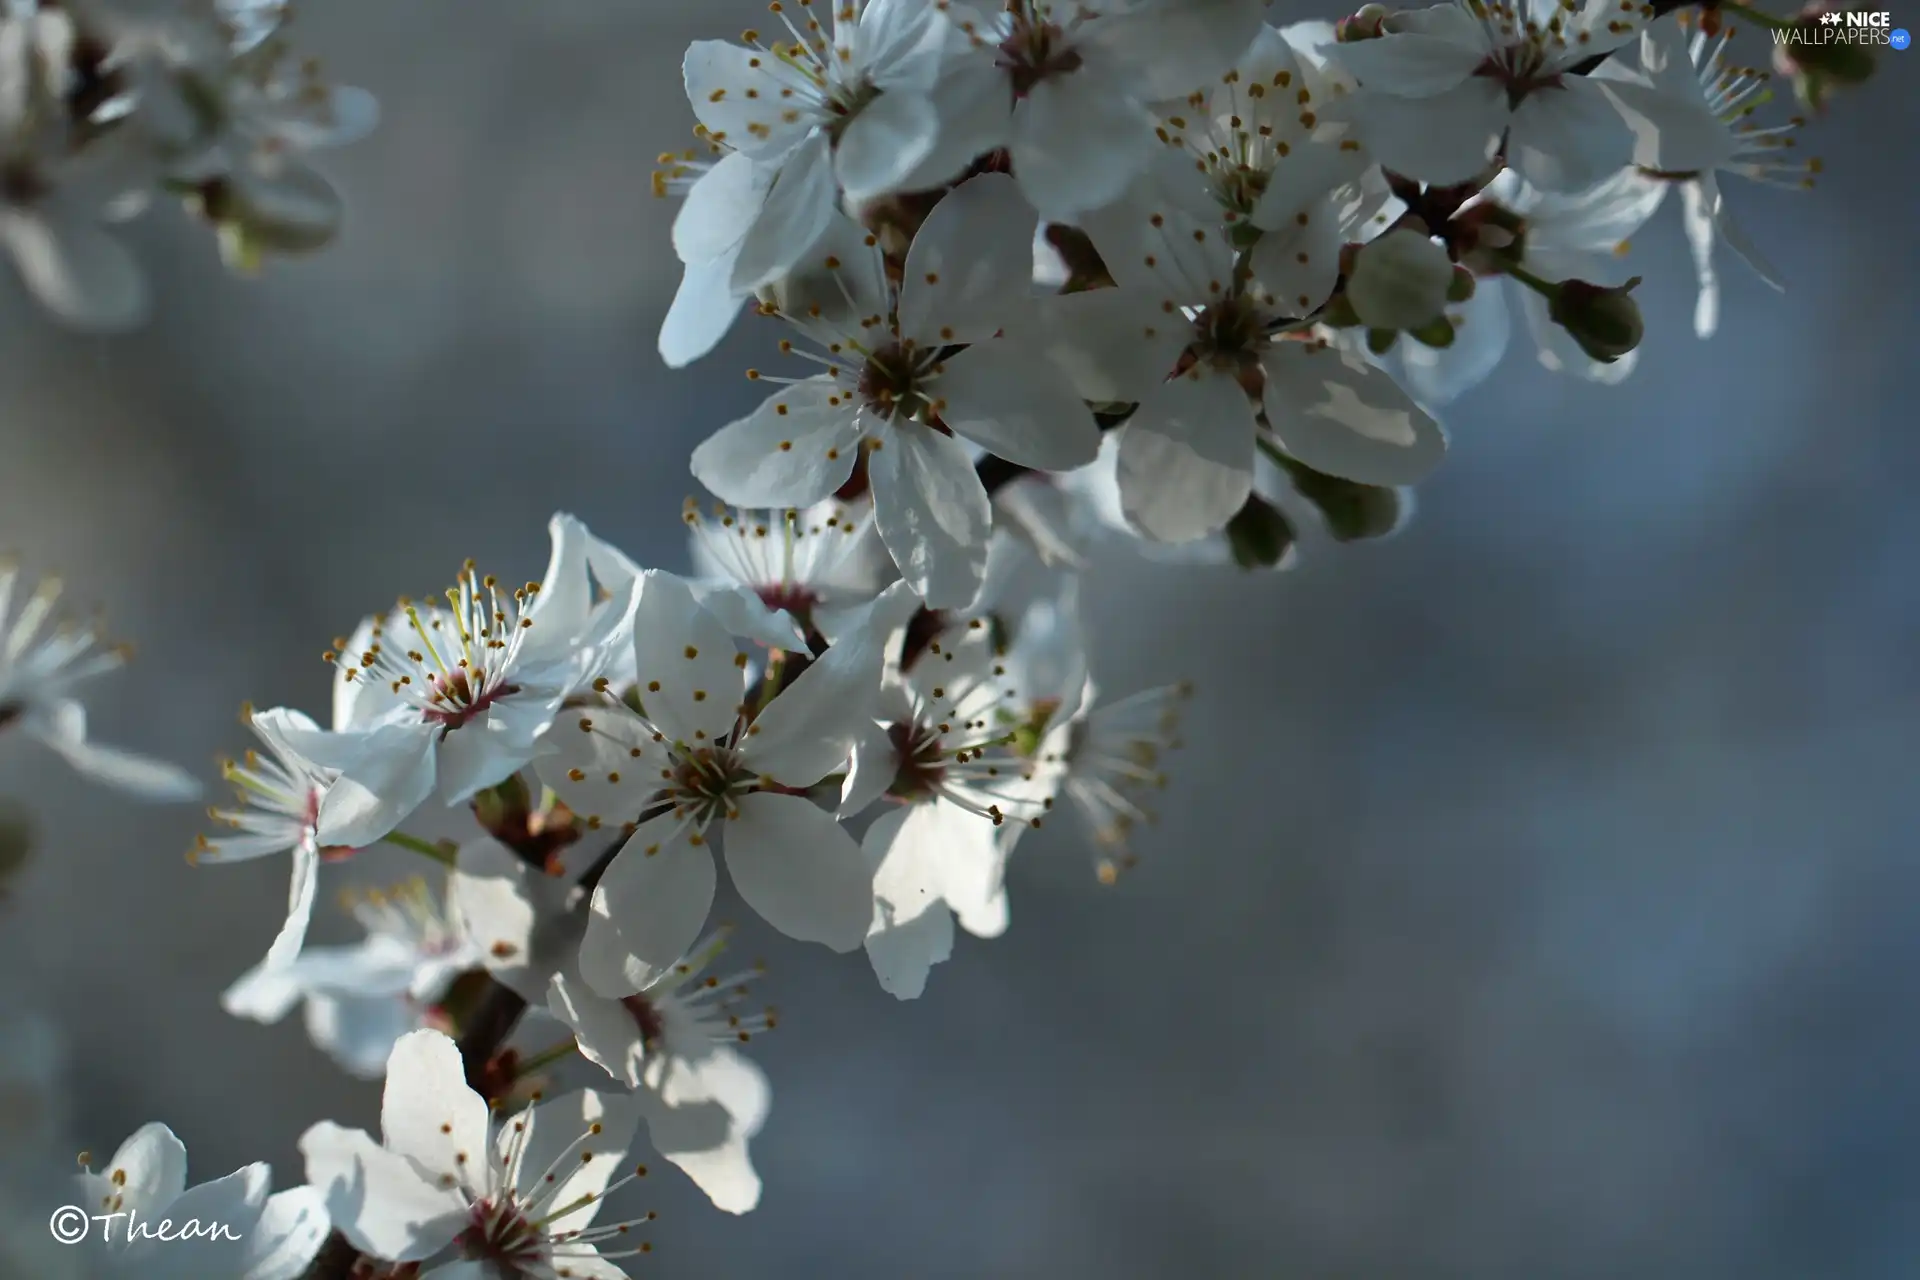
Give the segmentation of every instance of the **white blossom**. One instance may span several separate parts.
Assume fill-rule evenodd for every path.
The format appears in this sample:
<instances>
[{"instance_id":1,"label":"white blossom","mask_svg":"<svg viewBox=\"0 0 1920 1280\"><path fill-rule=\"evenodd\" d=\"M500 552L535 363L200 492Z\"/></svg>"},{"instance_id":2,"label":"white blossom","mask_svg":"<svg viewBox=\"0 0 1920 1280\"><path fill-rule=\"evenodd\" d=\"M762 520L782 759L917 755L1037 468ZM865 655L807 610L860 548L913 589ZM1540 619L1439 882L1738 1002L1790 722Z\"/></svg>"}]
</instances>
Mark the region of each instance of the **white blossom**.
<instances>
[{"instance_id":1,"label":"white blossom","mask_svg":"<svg viewBox=\"0 0 1920 1280\"><path fill-rule=\"evenodd\" d=\"M1138 402L1119 439L1118 474L1123 510L1136 530L1164 542L1191 542L1220 530L1240 511L1252 489L1257 449L1275 447L1317 471L1367 484L1400 486L1423 478L1442 458L1446 439L1437 424L1380 371L1356 354L1331 346L1311 321L1312 294L1282 300L1240 269L1229 225L1199 213L1177 191L1183 179L1177 166L1148 176L1126 202L1088 221L1088 229L1119 287L1062 296L1050 311L1054 325L1048 346L1092 401ZM1296 224L1339 215L1317 206L1296 214Z\"/></svg>"},{"instance_id":2,"label":"white blossom","mask_svg":"<svg viewBox=\"0 0 1920 1280\"><path fill-rule=\"evenodd\" d=\"M592 830L617 826L630 833L595 887L581 959L583 975L600 989L643 988L682 959L705 927L717 880L708 838L724 826L724 850L736 888L753 909L788 936L848 952L859 945L871 907L871 877L852 838L805 794L807 789L844 765L877 697L882 663L880 643L917 603L899 583L868 607L868 618L795 678L780 677L777 694L762 707L746 702L755 675L722 622L697 602L685 581L658 570L643 574L633 623L639 711L610 696L556 728L555 752L539 762L540 776Z\"/></svg>"},{"instance_id":3,"label":"white blossom","mask_svg":"<svg viewBox=\"0 0 1920 1280\"><path fill-rule=\"evenodd\" d=\"M1462 183L1485 171L1497 152L1531 184L1558 192L1584 189L1630 161L1634 137L1603 85L1571 70L1576 64L1624 45L1640 30L1653 6L1613 0L1462 0L1392 15L1380 36L1339 43L1326 52L1363 86L1353 108L1368 148L1387 169L1438 186Z\"/></svg>"},{"instance_id":4,"label":"white blossom","mask_svg":"<svg viewBox=\"0 0 1920 1280\"><path fill-rule=\"evenodd\" d=\"M1158 821L1149 798L1165 785L1164 755L1178 744L1178 726L1192 687L1184 683L1146 690L1116 701L1102 701L1089 671L1086 632L1079 615L1078 590L1071 584L1059 597L1038 599L1018 621L1004 662L1021 695L1022 727L1016 742L1022 751L1059 775L1058 785L1095 852L1095 870L1102 883L1110 884L1139 861L1130 840L1137 826Z\"/></svg>"},{"instance_id":5,"label":"white blossom","mask_svg":"<svg viewBox=\"0 0 1920 1280\"><path fill-rule=\"evenodd\" d=\"M689 99L709 139L734 150L714 171L733 165L741 174L721 188L750 221L731 250L730 289L750 290L781 277L820 239L844 197L856 203L893 190L913 173L935 146L940 120L929 94L944 55L946 33L931 6L906 0L834 0L830 32L805 12L797 25L779 5L772 9L791 39L762 42L754 32L746 45L704 40L689 47L683 68Z\"/></svg>"},{"instance_id":6,"label":"white blossom","mask_svg":"<svg viewBox=\"0 0 1920 1280\"><path fill-rule=\"evenodd\" d=\"M937 0L937 5L967 40L971 51L946 65L938 97L957 130L965 129L979 151L1005 147L1024 197L1048 220L1071 221L1120 197L1155 150L1151 104L1183 95L1225 70L1249 46L1260 23L1260 0L1018 0L1002 5L963 0Z\"/></svg>"},{"instance_id":7,"label":"white blossom","mask_svg":"<svg viewBox=\"0 0 1920 1280\"><path fill-rule=\"evenodd\" d=\"M746 506L803 507L823 500L846 484L863 460L879 533L904 578L933 608L962 608L977 592L983 571L991 505L963 441L973 442L1012 462L1044 470L1066 470L1093 459L1098 434L1087 408L1049 365L1022 344L995 336L1018 318L1032 278L1032 216L1004 174L974 177L943 198L913 239L899 288L889 287L876 238L841 218L822 245L825 282L813 285L813 299L779 313L823 350L807 357L825 369L812 377L790 381L751 415L724 428L694 451L693 474L721 499Z\"/></svg>"},{"instance_id":8,"label":"white blossom","mask_svg":"<svg viewBox=\"0 0 1920 1280\"><path fill-rule=\"evenodd\" d=\"M582 1055L634 1090L654 1149L687 1174L721 1210L746 1213L757 1205L762 1187L747 1148L770 1112L770 1088L760 1070L736 1048L775 1023L775 1011L746 1007L756 969L725 976L706 972L728 942L724 931L697 943L689 955L642 989L627 981L603 991L564 970L553 977L546 1007L574 1032Z\"/></svg>"},{"instance_id":9,"label":"white blossom","mask_svg":"<svg viewBox=\"0 0 1920 1280\"><path fill-rule=\"evenodd\" d=\"M626 1273L615 1260L647 1249L631 1240L631 1230L654 1215L617 1223L596 1223L604 1197L646 1173L623 1165L638 1114L632 1098L584 1089L492 1123L487 1102L468 1086L459 1049L444 1034L429 1030L410 1033L395 1044L387 1066L382 1108L383 1144L366 1133L322 1121L300 1139L310 1184L322 1193L340 1231L361 1251L395 1262L427 1262L420 1280L476 1280L501 1274L535 1280L624 1280ZM449 1249L456 1255L434 1266L429 1261Z\"/></svg>"},{"instance_id":10,"label":"white blossom","mask_svg":"<svg viewBox=\"0 0 1920 1280\"><path fill-rule=\"evenodd\" d=\"M153 179L153 168L129 130L121 127L127 107L125 86L111 60L112 41L69 8L22 3L0 12L0 236L28 290L61 321L78 328L110 332L131 327L145 318L149 304L148 284L129 250L103 228L115 208Z\"/></svg>"},{"instance_id":11,"label":"white blossom","mask_svg":"<svg viewBox=\"0 0 1920 1280\"><path fill-rule=\"evenodd\" d=\"M941 633L905 671L894 670L883 690L877 722L861 744L843 788L842 813L853 814L884 798L891 806L868 827L862 846L874 870L872 919L866 935L866 953L884 990L903 1000L923 993L930 968L951 955L954 920L976 937L997 937L1011 920L1003 874L1017 832L1037 825L1052 802L1053 777L1014 753L1017 695L1008 685L987 623L977 618Z\"/></svg>"},{"instance_id":12,"label":"white blossom","mask_svg":"<svg viewBox=\"0 0 1920 1280\"><path fill-rule=\"evenodd\" d=\"M734 635L779 649L806 649L808 632L839 612L872 599L886 583L891 567L874 533L871 504L829 500L803 510L754 510L719 507L708 514L689 498L682 515L691 532L690 551L696 577L689 584L697 597Z\"/></svg>"},{"instance_id":13,"label":"white blossom","mask_svg":"<svg viewBox=\"0 0 1920 1280\"><path fill-rule=\"evenodd\" d=\"M487 956L425 879L416 877L390 888L346 891L341 902L366 932L362 942L343 946L308 946L291 959L257 966L231 985L221 998L227 1013L266 1024L276 1023L303 1003L308 1036L344 1070L358 1078L378 1078L393 1047L402 1036L437 1018L436 1006L461 974L484 967Z\"/></svg>"},{"instance_id":14,"label":"white blossom","mask_svg":"<svg viewBox=\"0 0 1920 1280\"><path fill-rule=\"evenodd\" d=\"M228 863L287 853L292 861L287 918L262 963L270 968L289 962L300 953L310 924L322 855L317 836L321 804L337 772L314 764L300 752L300 742L316 740L324 731L303 713L281 707L257 713L250 706L242 709L242 719L267 751L265 758L250 748L240 760L224 762L223 777L235 787L240 806L234 810L211 809L210 816L230 832L217 838L199 836L187 859L194 864Z\"/></svg>"},{"instance_id":15,"label":"white blossom","mask_svg":"<svg viewBox=\"0 0 1920 1280\"><path fill-rule=\"evenodd\" d=\"M1674 19L1652 26L1641 35L1637 69L1614 58L1595 73L1636 108L1628 117L1638 136L1634 162L1646 180L1680 186L1683 221L1700 288L1693 322L1697 336L1707 338L1716 330L1719 316L1719 283L1714 261L1715 244L1723 242L1774 290L1785 291L1779 273L1760 255L1726 209L1717 178L1722 172L1777 186L1810 187L1820 162L1792 159L1799 119L1761 128L1749 117L1767 99L1769 73L1729 62L1730 28L1714 39L1700 31L1689 37Z\"/></svg>"},{"instance_id":16,"label":"white blossom","mask_svg":"<svg viewBox=\"0 0 1920 1280\"><path fill-rule=\"evenodd\" d=\"M47 746L83 775L147 799L178 802L198 797L201 787L188 773L170 764L89 740L85 710L75 695L88 681L123 666L132 652L127 647L104 644L94 626L56 619L56 605L63 588L57 579L44 579L14 611L14 596L23 579L14 559L0 554L0 736L13 729Z\"/></svg>"},{"instance_id":17,"label":"white blossom","mask_svg":"<svg viewBox=\"0 0 1920 1280\"><path fill-rule=\"evenodd\" d=\"M300 1280L330 1230L330 1221L323 1199L308 1186L271 1194L271 1170L258 1162L214 1181L187 1187L186 1148L167 1126L153 1122L139 1129L121 1145L102 1172L87 1170L78 1177L78 1201L95 1220L89 1227L86 1249L100 1258L106 1275L141 1280Z\"/></svg>"},{"instance_id":18,"label":"white blossom","mask_svg":"<svg viewBox=\"0 0 1920 1280\"><path fill-rule=\"evenodd\" d=\"M368 623L328 655L342 673L335 720L349 730L307 746L314 762L340 770L321 807L318 836L323 844L362 847L384 837L436 791L447 806L460 803L527 766L564 700L587 687L625 637L629 621L625 604L595 609L590 599L585 528L566 515L551 521L552 554L544 582L511 589L468 564L443 603L403 601L391 615Z\"/></svg>"}]
</instances>

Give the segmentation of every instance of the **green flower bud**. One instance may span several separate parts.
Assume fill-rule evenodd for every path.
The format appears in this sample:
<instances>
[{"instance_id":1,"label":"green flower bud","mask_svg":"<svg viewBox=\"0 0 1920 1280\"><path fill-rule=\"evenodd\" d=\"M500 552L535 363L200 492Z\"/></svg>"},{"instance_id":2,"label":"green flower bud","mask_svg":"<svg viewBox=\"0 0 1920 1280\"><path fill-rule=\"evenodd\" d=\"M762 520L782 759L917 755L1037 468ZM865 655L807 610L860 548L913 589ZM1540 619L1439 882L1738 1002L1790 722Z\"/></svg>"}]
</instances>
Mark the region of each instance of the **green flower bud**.
<instances>
[{"instance_id":1,"label":"green flower bud","mask_svg":"<svg viewBox=\"0 0 1920 1280\"><path fill-rule=\"evenodd\" d=\"M1254 493L1227 525L1225 535L1235 562L1245 569L1281 567L1289 559L1295 540L1295 532L1283 512Z\"/></svg>"},{"instance_id":2,"label":"green flower bud","mask_svg":"<svg viewBox=\"0 0 1920 1280\"><path fill-rule=\"evenodd\" d=\"M1455 339L1456 330L1450 319L1442 314L1420 328L1409 331L1410 336L1424 345L1432 348L1443 349L1452 345Z\"/></svg>"},{"instance_id":3,"label":"green flower bud","mask_svg":"<svg viewBox=\"0 0 1920 1280\"><path fill-rule=\"evenodd\" d=\"M1360 326L1363 322L1343 291L1332 296L1322 308L1317 318L1319 322L1334 328L1350 328Z\"/></svg>"},{"instance_id":4,"label":"green flower bud","mask_svg":"<svg viewBox=\"0 0 1920 1280\"><path fill-rule=\"evenodd\" d=\"M1642 340L1644 328L1640 311L1630 293L1640 282L1640 277L1634 277L1624 287L1598 286L1579 280L1565 281L1556 286L1549 300L1549 317L1565 329L1591 358L1604 363L1611 363L1634 350Z\"/></svg>"},{"instance_id":5,"label":"green flower bud","mask_svg":"<svg viewBox=\"0 0 1920 1280\"><path fill-rule=\"evenodd\" d=\"M1298 493L1319 511L1331 536L1341 542L1353 542L1386 536L1401 527L1410 509L1410 498L1403 498L1400 490L1367 485L1324 474L1288 458L1282 464Z\"/></svg>"},{"instance_id":6,"label":"green flower bud","mask_svg":"<svg viewBox=\"0 0 1920 1280\"><path fill-rule=\"evenodd\" d=\"M1358 315L1368 324L1382 329L1411 330L1424 326L1441 314L1453 279L1453 265L1445 248L1423 232L1402 227L1390 231L1361 247L1355 259L1345 293Z\"/></svg>"}]
</instances>

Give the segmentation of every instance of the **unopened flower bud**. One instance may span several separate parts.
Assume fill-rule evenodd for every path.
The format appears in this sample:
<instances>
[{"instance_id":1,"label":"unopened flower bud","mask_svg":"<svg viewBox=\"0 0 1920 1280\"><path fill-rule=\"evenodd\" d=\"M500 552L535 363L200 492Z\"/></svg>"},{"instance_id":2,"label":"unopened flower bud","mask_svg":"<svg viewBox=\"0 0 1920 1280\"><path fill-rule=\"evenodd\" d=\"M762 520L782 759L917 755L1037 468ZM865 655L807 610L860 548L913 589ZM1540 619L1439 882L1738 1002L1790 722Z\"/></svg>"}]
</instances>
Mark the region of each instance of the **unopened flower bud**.
<instances>
[{"instance_id":1,"label":"unopened flower bud","mask_svg":"<svg viewBox=\"0 0 1920 1280\"><path fill-rule=\"evenodd\" d=\"M1442 313L1453 281L1453 265L1446 249L1418 230L1403 227L1390 231L1359 249L1345 292L1356 312L1366 324L1382 329L1411 330L1427 324Z\"/></svg>"},{"instance_id":2,"label":"unopened flower bud","mask_svg":"<svg viewBox=\"0 0 1920 1280\"><path fill-rule=\"evenodd\" d=\"M1242 509L1227 524L1225 535L1234 560L1240 567L1248 569L1282 567L1289 559L1296 535L1284 513L1258 495L1250 495Z\"/></svg>"},{"instance_id":3,"label":"unopened flower bud","mask_svg":"<svg viewBox=\"0 0 1920 1280\"><path fill-rule=\"evenodd\" d=\"M1526 222L1522 216L1488 201L1474 206L1458 214L1448 226L1448 237L1461 255L1462 264L1476 274L1500 274L1507 266L1523 260L1526 237Z\"/></svg>"},{"instance_id":4,"label":"unopened flower bud","mask_svg":"<svg viewBox=\"0 0 1920 1280\"><path fill-rule=\"evenodd\" d=\"M1377 38L1385 34L1385 24L1392 12L1382 4L1368 3L1352 15L1335 23L1335 35L1338 42L1347 43Z\"/></svg>"},{"instance_id":5,"label":"unopened flower bud","mask_svg":"<svg viewBox=\"0 0 1920 1280\"><path fill-rule=\"evenodd\" d=\"M1560 282L1549 299L1549 317L1572 336L1586 354L1597 361L1611 363L1634 350L1640 343L1644 330L1641 313L1630 293L1641 281L1636 276L1621 287L1599 286L1577 280Z\"/></svg>"},{"instance_id":6,"label":"unopened flower bud","mask_svg":"<svg viewBox=\"0 0 1920 1280\"><path fill-rule=\"evenodd\" d=\"M1351 328L1360 326L1363 322L1344 292L1333 294L1323 306L1317 318L1323 324L1333 328Z\"/></svg>"},{"instance_id":7,"label":"unopened flower bud","mask_svg":"<svg viewBox=\"0 0 1920 1280\"><path fill-rule=\"evenodd\" d=\"M1820 3L1803 8L1791 25L1779 33L1772 57L1776 71L1792 80L1797 98L1810 107L1823 109L1828 95L1835 86L1856 86L1871 78L1877 60L1870 45L1839 38L1840 30L1819 20L1828 7Z\"/></svg>"}]
</instances>

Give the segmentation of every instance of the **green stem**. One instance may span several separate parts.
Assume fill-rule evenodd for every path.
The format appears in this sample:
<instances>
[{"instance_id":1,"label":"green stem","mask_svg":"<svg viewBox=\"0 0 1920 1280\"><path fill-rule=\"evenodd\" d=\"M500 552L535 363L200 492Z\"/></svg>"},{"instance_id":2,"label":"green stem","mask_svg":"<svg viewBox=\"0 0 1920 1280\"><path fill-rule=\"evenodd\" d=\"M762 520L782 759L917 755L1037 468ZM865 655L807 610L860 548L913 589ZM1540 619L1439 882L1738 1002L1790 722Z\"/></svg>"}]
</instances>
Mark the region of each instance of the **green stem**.
<instances>
[{"instance_id":1,"label":"green stem","mask_svg":"<svg viewBox=\"0 0 1920 1280\"><path fill-rule=\"evenodd\" d=\"M1551 300L1558 291L1559 286L1536 275L1517 263L1503 265L1503 272L1542 296Z\"/></svg>"},{"instance_id":2,"label":"green stem","mask_svg":"<svg viewBox=\"0 0 1920 1280\"><path fill-rule=\"evenodd\" d=\"M400 831L393 831L383 837L383 841L413 851L447 867L456 866L457 848L449 842L434 843Z\"/></svg>"},{"instance_id":3,"label":"green stem","mask_svg":"<svg viewBox=\"0 0 1920 1280\"><path fill-rule=\"evenodd\" d=\"M515 1073L517 1078L526 1076L532 1072L567 1058L577 1051L577 1040L569 1038L541 1052L522 1059L518 1062Z\"/></svg>"}]
</instances>

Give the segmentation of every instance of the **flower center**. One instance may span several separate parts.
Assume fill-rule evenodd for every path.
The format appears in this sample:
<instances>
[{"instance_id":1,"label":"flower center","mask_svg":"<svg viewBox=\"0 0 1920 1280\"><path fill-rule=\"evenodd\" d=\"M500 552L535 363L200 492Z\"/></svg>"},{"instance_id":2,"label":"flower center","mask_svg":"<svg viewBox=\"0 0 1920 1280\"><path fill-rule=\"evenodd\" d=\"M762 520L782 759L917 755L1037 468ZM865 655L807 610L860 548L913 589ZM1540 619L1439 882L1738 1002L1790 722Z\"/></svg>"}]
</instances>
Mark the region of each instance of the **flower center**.
<instances>
[{"instance_id":1,"label":"flower center","mask_svg":"<svg viewBox=\"0 0 1920 1280\"><path fill-rule=\"evenodd\" d=\"M519 686L509 683L498 684L488 687L463 665L446 672L430 674L427 679L429 705L422 712L425 721L442 725L448 731L460 727L500 699L520 692Z\"/></svg>"},{"instance_id":2,"label":"flower center","mask_svg":"<svg viewBox=\"0 0 1920 1280\"><path fill-rule=\"evenodd\" d=\"M1074 72L1083 65L1083 58L1068 42L1063 28L1057 23L1041 20L1025 13L1015 13L1010 30L999 46L996 65L1009 74L1016 98L1024 97L1045 78Z\"/></svg>"},{"instance_id":3,"label":"flower center","mask_svg":"<svg viewBox=\"0 0 1920 1280\"><path fill-rule=\"evenodd\" d=\"M880 96L883 91L869 81L863 79L851 85L836 85L828 90L824 106L827 115L826 128L830 141L836 145L853 120L869 105Z\"/></svg>"},{"instance_id":4,"label":"flower center","mask_svg":"<svg viewBox=\"0 0 1920 1280\"><path fill-rule=\"evenodd\" d=\"M810 617L813 606L818 603L819 596L810 588L800 584L785 583L755 587L755 593L768 609L776 612L783 610L804 621Z\"/></svg>"},{"instance_id":5,"label":"flower center","mask_svg":"<svg viewBox=\"0 0 1920 1280\"><path fill-rule=\"evenodd\" d=\"M1194 338L1188 353L1193 363L1205 362L1218 369L1232 371L1257 362L1261 342L1265 334L1266 318L1261 309L1245 296L1236 296L1203 308L1192 320Z\"/></svg>"},{"instance_id":6,"label":"flower center","mask_svg":"<svg viewBox=\"0 0 1920 1280\"><path fill-rule=\"evenodd\" d=\"M671 765L667 772L665 799L673 805L676 816L695 815L704 824L731 810L731 799L754 783L756 775L740 766L737 753L729 747L703 746L692 750L674 749Z\"/></svg>"},{"instance_id":7,"label":"flower center","mask_svg":"<svg viewBox=\"0 0 1920 1280\"><path fill-rule=\"evenodd\" d=\"M946 760L940 733L934 727L902 724L894 724L887 729L887 735L894 749L896 772L888 793L900 799L913 800L935 794L946 777Z\"/></svg>"},{"instance_id":8,"label":"flower center","mask_svg":"<svg viewBox=\"0 0 1920 1280\"><path fill-rule=\"evenodd\" d=\"M535 1266L543 1262L542 1233L511 1201L496 1204L487 1198L474 1203L471 1210L471 1225L462 1234L458 1243L463 1256L470 1260L491 1260L514 1268Z\"/></svg>"},{"instance_id":9,"label":"flower center","mask_svg":"<svg viewBox=\"0 0 1920 1280\"><path fill-rule=\"evenodd\" d=\"M667 1033L665 1019L656 1005L643 994L635 994L623 998L620 1002L632 1016L640 1032L643 1046L651 1052Z\"/></svg>"},{"instance_id":10,"label":"flower center","mask_svg":"<svg viewBox=\"0 0 1920 1280\"><path fill-rule=\"evenodd\" d=\"M1475 75L1496 80L1506 88L1510 109L1516 109L1527 94L1537 89L1561 86L1561 75L1552 69L1552 62L1541 36L1533 35L1526 40L1511 44L1489 55L1475 70Z\"/></svg>"},{"instance_id":11,"label":"flower center","mask_svg":"<svg viewBox=\"0 0 1920 1280\"><path fill-rule=\"evenodd\" d=\"M859 379L858 392L869 409L884 419L929 417L933 400L928 393L937 365L937 353L918 349L912 342L900 341L876 349L869 354Z\"/></svg>"},{"instance_id":12,"label":"flower center","mask_svg":"<svg viewBox=\"0 0 1920 1280\"><path fill-rule=\"evenodd\" d=\"M0 703L0 730L3 730L15 721L21 718L24 713L23 707L16 703Z\"/></svg>"}]
</instances>

